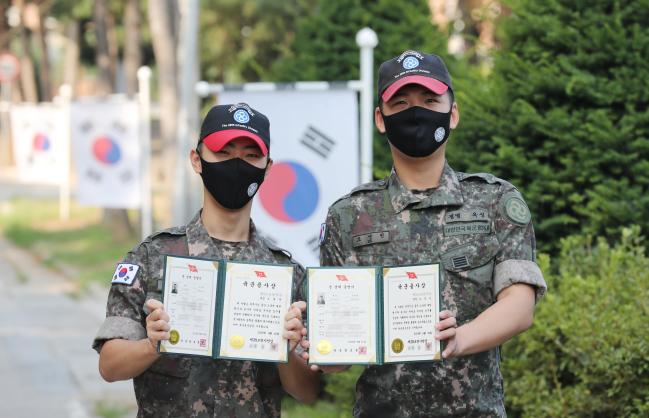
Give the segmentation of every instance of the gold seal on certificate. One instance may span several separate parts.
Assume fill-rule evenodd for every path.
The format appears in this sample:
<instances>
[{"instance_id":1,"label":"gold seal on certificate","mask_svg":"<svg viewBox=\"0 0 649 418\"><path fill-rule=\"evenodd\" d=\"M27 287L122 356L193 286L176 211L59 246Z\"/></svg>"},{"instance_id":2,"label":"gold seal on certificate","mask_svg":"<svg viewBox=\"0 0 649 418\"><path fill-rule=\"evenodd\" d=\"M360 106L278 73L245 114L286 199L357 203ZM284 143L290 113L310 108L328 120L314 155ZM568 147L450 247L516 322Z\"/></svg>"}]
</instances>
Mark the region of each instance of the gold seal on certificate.
<instances>
[{"instance_id":1,"label":"gold seal on certificate","mask_svg":"<svg viewBox=\"0 0 649 418\"><path fill-rule=\"evenodd\" d=\"M393 352L399 354L397 353L401 353L403 351L404 345L402 340L398 338L397 338L393 340L391 346Z\"/></svg>"},{"instance_id":2,"label":"gold seal on certificate","mask_svg":"<svg viewBox=\"0 0 649 418\"><path fill-rule=\"evenodd\" d=\"M320 340L316 347L318 352L323 355L326 355L330 353L332 349L331 343L329 341L325 340Z\"/></svg>"},{"instance_id":3,"label":"gold seal on certificate","mask_svg":"<svg viewBox=\"0 0 649 418\"><path fill-rule=\"evenodd\" d=\"M308 295L308 324L309 340L314 342L315 348L309 354L309 364L375 364L437 360L441 357L440 344L435 338L435 325L439 321L440 303L439 264L390 267L324 267L307 269Z\"/></svg>"},{"instance_id":4,"label":"gold seal on certificate","mask_svg":"<svg viewBox=\"0 0 649 418\"><path fill-rule=\"evenodd\" d=\"M170 336L169 340L170 344L174 345L178 343L179 341L179 332L176 330L171 330L170 332Z\"/></svg>"},{"instance_id":5,"label":"gold seal on certificate","mask_svg":"<svg viewBox=\"0 0 649 418\"><path fill-rule=\"evenodd\" d=\"M239 335L233 335L235 336L230 337L230 346L235 349L240 349L244 347L245 341L243 337Z\"/></svg>"},{"instance_id":6,"label":"gold seal on certificate","mask_svg":"<svg viewBox=\"0 0 649 418\"><path fill-rule=\"evenodd\" d=\"M170 339L159 344L160 353L188 354L215 358L281 362L288 362L288 341L283 337L284 317L290 305L292 293L293 267L286 265L257 264L176 256L165 256L165 272L163 284L163 304L170 318Z\"/></svg>"}]
</instances>

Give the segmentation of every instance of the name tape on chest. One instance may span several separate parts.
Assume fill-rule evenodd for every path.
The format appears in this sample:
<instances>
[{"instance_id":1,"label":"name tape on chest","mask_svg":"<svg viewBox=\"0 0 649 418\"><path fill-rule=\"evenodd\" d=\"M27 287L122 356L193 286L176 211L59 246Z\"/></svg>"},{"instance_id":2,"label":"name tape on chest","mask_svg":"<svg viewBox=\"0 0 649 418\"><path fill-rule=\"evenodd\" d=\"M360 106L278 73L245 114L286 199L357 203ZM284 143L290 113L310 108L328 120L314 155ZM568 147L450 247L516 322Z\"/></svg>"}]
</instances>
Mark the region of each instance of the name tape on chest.
<instances>
[{"instance_id":1,"label":"name tape on chest","mask_svg":"<svg viewBox=\"0 0 649 418\"><path fill-rule=\"evenodd\" d=\"M490 218L488 210L484 208L464 208L453 211L448 212L445 216L445 223L464 222L490 222Z\"/></svg>"},{"instance_id":2,"label":"name tape on chest","mask_svg":"<svg viewBox=\"0 0 649 418\"><path fill-rule=\"evenodd\" d=\"M472 208L463 208L448 212L445 216L445 224L443 228L445 236L470 235L473 234L489 234L491 231L491 218L487 209L478 207Z\"/></svg>"},{"instance_id":3,"label":"name tape on chest","mask_svg":"<svg viewBox=\"0 0 649 418\"><path fill-rule=\"evenodd\" d=\"M390 241L390 235L389 231L384 231L380 232L375 232L357 235L352 236L352 245L354 248L363 246L371 244L381 243L385 243Z\"/></svg>"},{"instance_id":4,"label":"name tape on chest","mask_svg":"<svg viewBox=\"0 0 649 418\"><path fill-rule=\"evenodd\" d=\"M118 264L116 269L112 280L112 284L119 284L132 285L139 271L140 266L132 264L124 263Z\"/></svg>"},{"instance_id":5,"label":"name tape on chest","mask_svg":"<svg viewBox=\"0 0 649 418\"><path fill-rule=\"evenodd\" d=\"M487 234L491 232L491 224L484 222L466 222L462 223L455 223L448 225L444 225L444 236L452 236L470 234Z\"/></svg>"}]
</instances>

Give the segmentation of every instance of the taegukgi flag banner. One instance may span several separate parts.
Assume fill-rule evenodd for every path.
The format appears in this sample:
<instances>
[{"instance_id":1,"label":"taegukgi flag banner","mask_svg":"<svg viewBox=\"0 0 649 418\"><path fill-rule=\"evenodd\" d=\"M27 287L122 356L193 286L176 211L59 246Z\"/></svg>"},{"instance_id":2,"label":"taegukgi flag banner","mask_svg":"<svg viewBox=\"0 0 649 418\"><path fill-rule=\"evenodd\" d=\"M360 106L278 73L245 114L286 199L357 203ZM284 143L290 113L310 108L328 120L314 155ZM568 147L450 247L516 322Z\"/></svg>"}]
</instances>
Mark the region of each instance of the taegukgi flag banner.
<instances>
[{"instance_id":1,"label":"taegukgi flag banner","mask_svg":"<svg viewBox=\"0 0 649 418\"><path fill-rule=\"evenodd\" d=\"M138 107L137 102L119 98L109 99L90 99L73 102L71 109L71 126L73 155L77 178L76 196L79 203L83 205L111 208L135 208L140 206L141 197L140 192L141 183L140 172L140 151L138 133Z\"/></svg>"},{"instance_id":2,"label":"taegukgi flag banner","mask_svg":"<svg viewBox=\"0 0 649 418\"><path fill-rule=\"evenodd\" d=\"M275 163L260 189L253 204L252 218L263 234L275 241L277 245L290 251L297 260L304 264L317 265L320 228L326 217L328 206L360 183L358 110L357 93L351 90L301 91L265 91L264 92L226 91L218 94L219 104L245 102L269 117L271 138L270 156Z\"/></svg>"},{"instance_id":3,"label":"taegukgi flag banner","mask_svg":"<svg viewBox=\"0 0 649 418\"><path fill-rule=\"evenodd\" d=\"M65 153L69 148L69 138L66 133L66 112L62 106L48 103L40 104L20 104L11 106L11 126L13 145L14 160L16 164L18 177L22 182L58 185L64 181L67 168L65 164Z\"/></svg>"}]
</instances>

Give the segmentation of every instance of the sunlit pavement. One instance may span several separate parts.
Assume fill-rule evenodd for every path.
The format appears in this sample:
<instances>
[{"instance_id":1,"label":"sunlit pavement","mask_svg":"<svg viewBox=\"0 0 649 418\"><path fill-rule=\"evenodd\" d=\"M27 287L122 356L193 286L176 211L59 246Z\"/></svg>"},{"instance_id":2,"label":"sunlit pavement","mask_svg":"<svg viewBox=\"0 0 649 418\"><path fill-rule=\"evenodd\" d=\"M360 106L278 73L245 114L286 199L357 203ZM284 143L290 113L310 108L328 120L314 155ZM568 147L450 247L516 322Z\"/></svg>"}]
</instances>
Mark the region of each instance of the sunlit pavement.
<instances>
[{"instance_id":1,"label":"sunlit pavement","mask_svg":"<svg viewBox=\"0 0 649 418\"><path fill-rule=\"evenodd\" d=\"M96 416L97 406L100 402L106 411L130 410L129 416L135 416L135 402L131 381L107 384L100 377L97 366L98 356L90 347L93 337L103 318L106 295L95 291L92 296L71 297L72 284L60 275L44 268L29 254L13 247L0 236L0 377L1 416L9 418L36 417L60 417L83 418Z\"/></svg>"}]
</instances>

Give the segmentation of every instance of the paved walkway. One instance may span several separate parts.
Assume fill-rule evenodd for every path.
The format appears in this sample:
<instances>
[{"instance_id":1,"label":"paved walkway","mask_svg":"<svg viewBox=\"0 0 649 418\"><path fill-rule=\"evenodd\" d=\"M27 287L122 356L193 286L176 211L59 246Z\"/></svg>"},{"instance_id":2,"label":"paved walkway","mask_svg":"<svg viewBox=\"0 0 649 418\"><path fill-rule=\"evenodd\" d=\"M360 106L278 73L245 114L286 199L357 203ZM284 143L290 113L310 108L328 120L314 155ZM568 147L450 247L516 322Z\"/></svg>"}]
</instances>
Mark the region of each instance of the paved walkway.
<instances>
[{"instance_id":1,"label":"paved walkway","mask_svg":"<svg viewBox=\"0 0 649 418\"><path fill-rule=\"evenodd\" d=\"M12 246L0 236L0 416L10 418L37 417L64 418L85 418L100 417L119 410L127 410L126 416L135 416L135 403L131 381L108 384L102 380L98 372L98 356L90 347L94 334L103 320L106 294L101 291L94 296L88 296L76 299L71 296L71 284L63 277L44 268L29 254ZM104 412L97 408L99 404L103 405Z\"/></svg>"}]
</instances>

